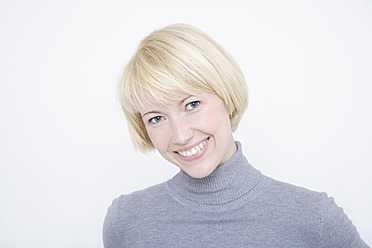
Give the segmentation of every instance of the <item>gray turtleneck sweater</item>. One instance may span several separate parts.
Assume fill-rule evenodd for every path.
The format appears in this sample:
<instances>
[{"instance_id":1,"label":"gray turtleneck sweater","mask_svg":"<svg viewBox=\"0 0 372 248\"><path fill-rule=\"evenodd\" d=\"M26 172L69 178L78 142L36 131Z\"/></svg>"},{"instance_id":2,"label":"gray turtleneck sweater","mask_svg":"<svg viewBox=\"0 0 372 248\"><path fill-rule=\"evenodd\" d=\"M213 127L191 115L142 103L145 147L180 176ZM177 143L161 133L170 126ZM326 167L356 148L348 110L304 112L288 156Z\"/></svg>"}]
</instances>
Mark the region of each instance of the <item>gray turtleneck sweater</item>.
<instances>
[{"instance_id":1,"label":"gray turtleneck sweater","mask_svg":"<svg viewBox=\"0 0 372 248\"><path fill-rule=\"evenodd\" d=\"M134 247L155 248L208 247L228 247L236 248L240 247L269 248L273 247L288 248L299 247L330 248L339 247L351 248L368 247L361 239L356 229L341 209L324 193L319 193L274 180L263 175L249 164L243 154L240 143L236 141L238 149L237 153L227 162L217 167L213 173L203 179L195 179L181 171L168 181L158 185L127 195L123 195L113 201L106 216L103 229L104 248Z\"/></svg>"}]
</instances>

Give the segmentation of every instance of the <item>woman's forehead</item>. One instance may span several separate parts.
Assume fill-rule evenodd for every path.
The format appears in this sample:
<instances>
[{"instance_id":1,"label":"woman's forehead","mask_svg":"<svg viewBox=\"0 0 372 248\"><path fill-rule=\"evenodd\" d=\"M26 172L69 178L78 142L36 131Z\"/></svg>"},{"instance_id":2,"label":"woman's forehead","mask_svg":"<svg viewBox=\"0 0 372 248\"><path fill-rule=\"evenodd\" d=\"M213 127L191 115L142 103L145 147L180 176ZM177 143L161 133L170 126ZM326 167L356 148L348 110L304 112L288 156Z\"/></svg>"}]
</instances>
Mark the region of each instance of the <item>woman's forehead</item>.
<instances>
[{"instance_id":1,"label":"woman's forehead","mask_svg":"<svg viewBox=\"0 0 372 248\"><path fill-rule=\"evenodd\" d=\"M144 95L141 100L139 106L139 110L141 114L152 110L158 108L163 108L163 107L176 105L183 102L184 101L188 98L194 95L199 95L200 93L199 94L195 94L179 93L174 93L172 94L168 94L166 98L164 97L163 97L156 99L152 96L148 95Z\"/></svg>"},{"instance_id":2,"label":"woman's forehead","mask_svg":"<svg viewBox=\"0 0 372 248\"><path fill-rule=\"evenodd\" d=\"M201 89L197 87L193 87L189 85L185 87L180 89L180 88L173 90L161 90L157 89L141 91L142 92L137 92L137 101L140 112L144 109L148 109L149 107L158 106L163 106L171 104L182 101L186 98L190 96L196 96L201 95L204 93L211 93L211 91L205 89Z\"/></svg>"}]
</instances>

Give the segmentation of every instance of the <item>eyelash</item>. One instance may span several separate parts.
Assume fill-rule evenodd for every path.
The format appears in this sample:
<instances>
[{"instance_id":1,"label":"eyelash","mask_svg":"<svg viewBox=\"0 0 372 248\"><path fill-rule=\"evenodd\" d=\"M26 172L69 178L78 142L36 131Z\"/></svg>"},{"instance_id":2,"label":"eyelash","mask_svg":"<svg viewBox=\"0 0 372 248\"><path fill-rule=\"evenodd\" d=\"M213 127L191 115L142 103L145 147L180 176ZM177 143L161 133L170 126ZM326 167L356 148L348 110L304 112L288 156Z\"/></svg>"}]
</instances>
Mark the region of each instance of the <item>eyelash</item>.
<instances>
[{"instance_id":1,"label":"eyelash","mask_svg":"<svg viewBox=\"0 0 372 248\"><path fill-rule=\"evenodd\" d=\"M200 101L195 101L191 102L187 104L186 103L185 110L187 111L191 111L195 109L200 105ZM163 116L156 116L148 120L148 123L152 124L156 124L165 119L164 118ZM190 106L190 110L189 108Z\"/></svg>"},{"instance_id":2,"label":"eyelash","mask_svg":"<svg viewBox=\"0 0 372 248\"><path fill-rule=\"evenodd\" d=\"M191 102L187 104L186 105L185 109L186 111L190 111L196 108L200 105L200 101L195 101ZM187 109L189 108L190 105L191 107L191 109Z\"/></svg>"},{"instance_id":3,"label":"eyelash","mask_svg":"<svg viewBox=\"0 0 372 248\"><path fill-rule=\"evenodd\" d=\"M156 124L165 118L161 116L156 116L152 118L147 121L151 124ZM156 120L160 118L161 118L161 120Z\"/></svg>"}]
</instances>

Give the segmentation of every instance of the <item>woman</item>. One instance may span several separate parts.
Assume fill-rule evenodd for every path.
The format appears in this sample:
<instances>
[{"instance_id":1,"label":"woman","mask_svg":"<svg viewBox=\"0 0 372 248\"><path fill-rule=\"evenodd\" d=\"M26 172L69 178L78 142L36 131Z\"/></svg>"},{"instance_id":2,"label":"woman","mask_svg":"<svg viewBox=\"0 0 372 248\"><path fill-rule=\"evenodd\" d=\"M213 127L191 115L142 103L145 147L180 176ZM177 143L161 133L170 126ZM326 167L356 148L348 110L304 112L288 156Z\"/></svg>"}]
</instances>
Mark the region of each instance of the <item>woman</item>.
<instances>
[{"instance_id":1,"label":"woman","mask_svg":"<svg viewBox=\"0 0 372 248\"><path fill-rule=\"evenodd\" d=\"M105 247L282 247L368 247L360 238L356 229L340 208L323 193L319 193L277 181L263 175L249 164L243 154L241 144L233 139L232 132L236 130L239 122L247 106L247 90L243 75L239 67L226 51L208 36L196 28L187 25L177 24L155 31L143 40L124 71L119 87L121 104L128 123L130 134L135 147L142 151L156 149L167 160L180 168L180 172L167 182L127 195L122 195L113 202L109 209L105 220L103 234Z\"/></svg>"}]
</instances>

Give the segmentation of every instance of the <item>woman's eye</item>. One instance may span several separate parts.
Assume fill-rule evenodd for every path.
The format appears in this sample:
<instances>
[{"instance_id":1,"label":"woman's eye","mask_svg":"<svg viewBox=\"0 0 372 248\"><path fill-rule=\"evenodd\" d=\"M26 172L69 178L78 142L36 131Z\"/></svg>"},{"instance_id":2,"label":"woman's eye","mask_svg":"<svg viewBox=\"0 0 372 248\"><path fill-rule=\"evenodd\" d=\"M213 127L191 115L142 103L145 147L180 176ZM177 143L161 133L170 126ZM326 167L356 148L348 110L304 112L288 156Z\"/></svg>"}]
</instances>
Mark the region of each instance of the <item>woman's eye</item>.
<instances>
[{"instance_id":1,"label":"woman's eye","mask_svg":"<svg viewBox=\"0 0 372 248\"><path fill-rule=\"evenodd\" d=\"M157 116L155 117L154 117L150 119L149 120L148 122L152 124L155 124L163 120L165 118L161 116Z\"/></svg>"},{"instance_id":2,"label":"woman's eye","mask_svg":"<svg viewBox=\"0 0 372 248\"><path fill-rule=\"evenodd\" d=\"M186 105L186 109L187 111L192 110L199 106L200 102L198 101L193 101L195 102L191 102Z\"/></svg>"}]
</instances>

